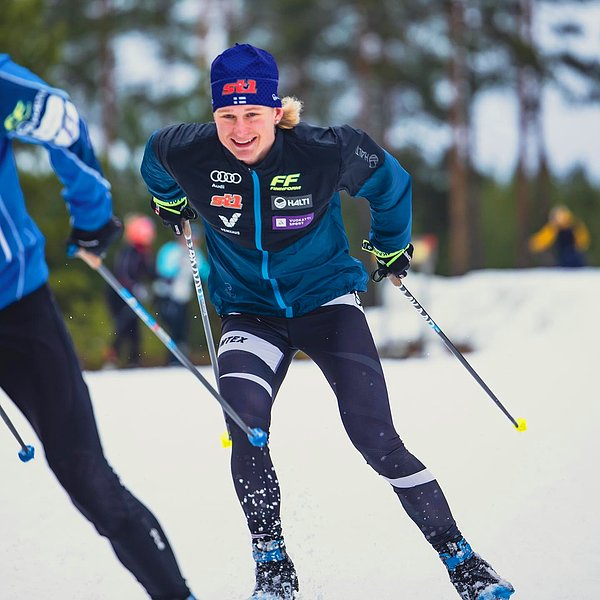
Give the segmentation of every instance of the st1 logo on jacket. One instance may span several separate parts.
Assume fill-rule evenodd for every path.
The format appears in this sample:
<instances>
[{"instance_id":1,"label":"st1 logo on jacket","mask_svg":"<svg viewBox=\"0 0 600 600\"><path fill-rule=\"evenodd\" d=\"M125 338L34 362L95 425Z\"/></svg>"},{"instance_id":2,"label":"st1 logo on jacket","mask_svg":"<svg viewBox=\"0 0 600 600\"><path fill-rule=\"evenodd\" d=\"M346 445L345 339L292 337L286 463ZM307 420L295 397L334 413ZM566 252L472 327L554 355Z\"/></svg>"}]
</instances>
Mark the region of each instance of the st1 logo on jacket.
<instances>
[{"instance_id":1,"label":"st1 logo on jacket","mask_svg":"<svg viewBox=\"0 0 600 600\"><path fill-rule=\"evenodd\" d=\"M222 195L214 195L212 196L210 205L212 206L238 210L242 209L242 196L238 194L230 194L229 193Z\"/></svg>"}]
</instances>

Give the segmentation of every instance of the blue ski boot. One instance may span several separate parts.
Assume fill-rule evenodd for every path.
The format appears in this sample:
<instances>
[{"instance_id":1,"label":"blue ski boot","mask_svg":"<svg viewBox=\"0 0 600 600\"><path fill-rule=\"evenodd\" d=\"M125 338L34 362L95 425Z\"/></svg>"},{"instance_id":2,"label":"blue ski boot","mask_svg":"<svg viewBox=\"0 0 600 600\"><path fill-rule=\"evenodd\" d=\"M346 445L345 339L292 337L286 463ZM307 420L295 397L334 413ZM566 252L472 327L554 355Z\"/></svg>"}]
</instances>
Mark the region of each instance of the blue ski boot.
<instances>
[{"instance_id":1,"label":"blue ski boot","mask_svg":"<svg viewBox=\"0 0 600 600\"><path fill-rule=\"evenodd\" d=\"M490 565L477 554L472 549L465 539L461 538L458 542L448 542L444 551L440 552L439 556L448 569L450 580L463 600L508 600L515 590L512 585L507 581L501 578Z\"/></svg>"},{"instance_id":2,"label":"blue ski boot","mask_svg":"<svg viewBox=\"0 0 600 600\"><path fill-rule=\"evenodd\" d=\"M276 540L253 540L253 557L256 563L256 585L250 600L292 600L296 597L295 592L299 590L298 578L293 564L286 551L283 539Z\"/></svg>"}]
</instances>

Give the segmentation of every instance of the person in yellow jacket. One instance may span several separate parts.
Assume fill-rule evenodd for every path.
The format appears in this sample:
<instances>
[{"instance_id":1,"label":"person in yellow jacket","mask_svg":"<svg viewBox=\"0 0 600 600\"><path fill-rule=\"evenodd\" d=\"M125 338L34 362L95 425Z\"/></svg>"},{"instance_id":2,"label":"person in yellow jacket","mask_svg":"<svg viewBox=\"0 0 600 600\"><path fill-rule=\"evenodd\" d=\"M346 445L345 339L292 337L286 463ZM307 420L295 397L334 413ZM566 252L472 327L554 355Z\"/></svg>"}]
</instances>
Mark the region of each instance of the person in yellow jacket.
<instances>
[{"instance_id":1,"label":"person in yellow jacket","mask_svg":"<svg viewBox=\"0 0 600 600\"><path fill-rule=\"evenodd\" d=\"M548 222L536 233L529 240L529 249L535 253L543 252L553 247L555 253L558 266L571 268L587 266L585 253L590 244L590 234L586 225L564 206L557 206L551 210Z\"/></svg>"}]
</instances>

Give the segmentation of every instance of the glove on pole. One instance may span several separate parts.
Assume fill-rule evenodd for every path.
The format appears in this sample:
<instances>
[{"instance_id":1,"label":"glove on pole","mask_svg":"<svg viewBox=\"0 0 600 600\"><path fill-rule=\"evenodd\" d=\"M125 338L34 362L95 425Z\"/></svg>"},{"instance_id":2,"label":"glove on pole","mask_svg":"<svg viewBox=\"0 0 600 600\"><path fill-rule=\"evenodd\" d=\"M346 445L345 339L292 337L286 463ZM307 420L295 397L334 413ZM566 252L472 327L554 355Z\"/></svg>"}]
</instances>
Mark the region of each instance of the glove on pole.
<instances>
[{"instance_id":1,"label":"glove on pole","mask_svg":"<svg viewBox=\"0 0 600 600\"><path fill-rule=\"evenodd\" d=\"M403 248L397 251L387 252L378 249L368 240L363 240L362 249L374 255L375 256L378 267L371 275L372 280L378 283L390 274L400 278L405 277L410 267L414 250L413 244L409 243Z\"/></svg>"},{"instance_id":2,"label":"glove on pole","mask_svg":"<svg viewBox=\"0 0 600 600\"><path fill-rule=\"evenodd\" d=\"M27 462L34 458L35 451L33 446L25 444L12 422L1 406L0 407L0 416L4 421L9 429L16 439L20 445L21 449L18 454L19 457L22 462Z\"/></svg>"},{"instance_id":3,"label":"glove on pole","mask_svg":"<svg viewBox=\"0 0 600 600\"><path fill-rule=\"evenodd\" d=\"M192 220L198 218L198 213L189 203L187 197L183 197L172 201L166 201L153 197L151 198L150 203L152 210L163 220L163 224L170 227L178 237L183 233L182 220Z\"/></svg>"},{"instance_id":4,"label":"glove on pole","mask_svg":"<svg viewBox=\"0 0 600 600\"><path fill-rule=\"evenodd\" d=\"M83 251L79 251L77 255L93 269L97 271L103 278L136 314L144 323L160 340L182 365L188 369L204 386L221 405L223 409L231 418L246 434L251 444L257 447L264 447L267 443L267 434L261 428L250 428L231 406L202 375L166 332L131 293L128 289L121 285L111 272L103 265L101 259Z\"/></svg>"},{"instance_id":5,"label":"glove on pole","mask_svg":"<svg viewBox=\"0 0 600 600\"><path fill-rule=\"evenodd\" d=\"M109 247L120 235L122 231L122 222L117 218L113 216L103 226L96 230L90 231L73 228L67 241L67 255L71 258L75 256L80 249L97 256L104 257Z\"/></svg>"},{"instance_id":6,"label":"glove on pole","mask_svg":"<svg viewBox=\"0 0 600 600\"><path fill-rule=\"evenodd\" d=\"M458 359L510 421L518 431L525 431L527 426L525 419L515 419L508 411L492 391L468 362L463 355L450 340L402 282L397 288L404 294L425 320L430 327L440 336L446 346L454 356Z\"/></svg>"}]
</instances>

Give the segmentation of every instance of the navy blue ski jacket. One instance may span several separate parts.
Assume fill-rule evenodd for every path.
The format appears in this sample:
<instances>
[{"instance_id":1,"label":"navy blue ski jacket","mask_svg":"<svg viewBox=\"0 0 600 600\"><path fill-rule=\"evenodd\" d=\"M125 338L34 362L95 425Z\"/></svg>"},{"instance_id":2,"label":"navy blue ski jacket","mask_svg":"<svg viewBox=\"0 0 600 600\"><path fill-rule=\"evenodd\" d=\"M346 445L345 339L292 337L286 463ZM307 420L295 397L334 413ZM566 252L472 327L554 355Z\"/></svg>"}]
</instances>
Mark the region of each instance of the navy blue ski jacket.
<instances>
[{"instance_id":1,"label":"navy blue ski jacket","mask_svg":"<svg viewBox=\"0 0 600 600\"><path fill-rule=\"evenodd\" d=\"M37 76L12 61L8 55L0 53L0 309L20 299L41 286L48 279L48 270L44 255L45 237L27 212L23 195L19 182L13 149L13 140L42 145L48 150L51 165L64 187L63 196L71 216L72 225L77 228L92 231L104 225L112 216L112 203L109 184L104 178L93 151L85 123L79 116L76 109L65 92L49 86Z\"/></svg>"},{"instance_id":2,"label":"navy blue ski jacket","mask_svg":"<svg viewBox=\"0 0 600 600\"><path fill-rule=\"evenodd\" d=\"M366 198L370 204L371 218L370 240L378 249L390 252L404 248L411 239L411 178L395 159L362 131L348 126L321 128L302 123L290 130L278 129L273 147L260 163L249 167L235 158L218 140L215 123L174 125L155 132L148 142L141 168L142 175L151 194L161 200L172 201L186 196L204 222L210 266L208 285L211 300L220 315L237 312L286 317L300 316L345 293L366 290L368 275L360 261L350 256L348 242L342 221L339 191L343 190L354 196Z\"/></svg>"}]
</instances>

